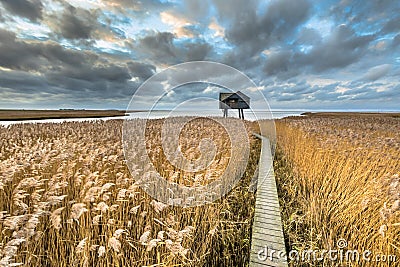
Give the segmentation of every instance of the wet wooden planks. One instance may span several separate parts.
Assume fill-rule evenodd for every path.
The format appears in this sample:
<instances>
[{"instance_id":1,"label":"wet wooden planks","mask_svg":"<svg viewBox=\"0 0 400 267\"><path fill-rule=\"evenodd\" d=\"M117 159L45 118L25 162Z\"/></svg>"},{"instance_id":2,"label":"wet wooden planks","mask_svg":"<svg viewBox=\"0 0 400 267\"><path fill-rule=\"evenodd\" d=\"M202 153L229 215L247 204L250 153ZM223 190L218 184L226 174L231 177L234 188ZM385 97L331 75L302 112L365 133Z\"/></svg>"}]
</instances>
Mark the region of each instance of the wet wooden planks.
<instances>
[{"instance_id":1,"label":"wet wooden planks","mask_svg":"<svg viewBox=\"0 0 400 267\"><path fill-rule=\"evenodd\" d=\"M255 134L253 134L262 140L262 145L258 173L255 211L252 234L250 261L249 266L288 266L287 263L286 252L282 227L277 189L273 169L273 159L269 140L265 137Z\"/></svg>"}]
</instances>

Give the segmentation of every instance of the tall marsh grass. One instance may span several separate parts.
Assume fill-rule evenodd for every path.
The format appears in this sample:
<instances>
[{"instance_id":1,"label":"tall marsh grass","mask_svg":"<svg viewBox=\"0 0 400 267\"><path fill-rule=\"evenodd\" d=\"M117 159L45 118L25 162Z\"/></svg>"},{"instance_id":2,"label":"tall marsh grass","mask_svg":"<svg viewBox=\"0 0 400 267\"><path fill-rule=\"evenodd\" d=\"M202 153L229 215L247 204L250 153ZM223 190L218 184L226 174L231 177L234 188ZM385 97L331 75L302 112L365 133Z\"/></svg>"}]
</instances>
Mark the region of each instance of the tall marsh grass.
<instances>
[{"instance_id":1,"label":"tall marsh grass","mask_svg":"<svg viewBox=\"0 0 400 267\"><path fill-rule=\"evenodd\" d=\"M187 208L168 206L149 197L135 182L124 161L121 140L122 120L101 122L74 122L58 124L22 124L0 129L0 266L219 266L242 266L247 264L249 258L251 221L253 217L254 193L248 191L248 187L258 163L260 144L250 133L255 125L246 121L250 139L251 155L244 176L233 191L217 202L203 206ZM160 148L150 140L149 148L154 148L150 154L154 165L168 177L188 185L203 184L204 177L215 178L215 173L202 173L198 176L188 173L179 173L166 163ZM200 120L190 125L211 138L218 144L229 142L219 128L206 120ZM229 147L220 146L213 167L216 172L223 168L229 158ZM190 135L181 135L183 152L189 157L196 158L198 152L190 141ZM133 176L144 175L147 166L137 166L137 172L133 172ZM155 131L160 121L152 121ZM156 137L157 132L148 132Z\"/></svg>"},{"instance_id":2,"label":"tall marsh grass","mask_svg":"<svg viewBox=\"0 0 400 267\"><path fill-rule=\"evenodd\" d=\"M275 169L281 202L285 235L288 249L306 250L310 249L319 250L337 248L336 242L342 238L348 242L347 249L355 249L359 251L370 250L373 254L394 255L400 262L400 134L400 122L397 118L383 117L327 117L291 118L277 121L278 145ZM371 261L365 261L341 263L326 261L318 263L327 266L343 265L356 266L395 266L395 263ZM291 266L315 266L318 262L303 261L291 262Z\"/></svg>"}]
</instances>

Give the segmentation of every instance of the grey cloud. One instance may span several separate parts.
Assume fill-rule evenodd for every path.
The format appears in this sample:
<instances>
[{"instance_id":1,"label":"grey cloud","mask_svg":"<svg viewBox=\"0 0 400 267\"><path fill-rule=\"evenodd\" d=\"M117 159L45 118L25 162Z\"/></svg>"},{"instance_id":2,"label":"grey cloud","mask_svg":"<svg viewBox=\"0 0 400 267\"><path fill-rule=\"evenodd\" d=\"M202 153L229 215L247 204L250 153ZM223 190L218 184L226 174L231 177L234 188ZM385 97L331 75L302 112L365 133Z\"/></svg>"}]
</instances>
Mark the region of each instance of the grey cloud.
<instances>
[{"instance_id":1,"label":"grey cloud","mask_svg":"<svg viewBox=\"0 0 400 267\"><path fill-rule=\"evenodd\" d=\"M289 101L305 99L308 94L314 93L314 92L319 89L314 88L304 81L297 81L296 83L294 80L292 84L277 84L268 86L267 92L270 98L275 100L279 102L284 101Z\"/></svg>"},{"instance_id":2,"label":"grey cloud","mask_svg":"<svg viewBox=\"0 0 400 267\"><path fill-rule=\"evenodd\" d=\"M263 68L263 72L269 76L273 76L281 80L287 80L297 76L303 71L304 73L305 69L298 66L301 66L298 61L299 56L295 53L294 53L289 49L283 49L268 55Z\"/></svg>"},{"instance_id":3,"label":"grey cloud","mask_svg":"<svg viewBox=\"0 0 400 267\"><path fill-rule=\"evenodd\" d=\"M185 60L186 61L204 60L209 53L212 49L211 45L208 45L210 44L203 42L199 42L201 43L190 43L184 44Z\"/></svg>"},{"instance_id":4,"label":"grey cloud","mask_svg":"<svg viewBox=\"0 0 400 267\"><path fill-rule=\"evenodd\" d=\"M279 1L273 1L264 19L270 20L272 18L275 22L275 33L284 33L286 34L291 32L299 26L303 22L309 17L310 13L311 6L309 2L305 0L292 1L290 0L283 0Z\"/></svg>"},{"instance_id":5,"label":"grey cloud","mask_svg":"<svg viewBox=\"0 0 400 267\"><path fill-rule=\"evenodd\" d=\"M260 50L263 45L256 41L265 41L269 35L269 28L266 24L263 32L267 32L266 34L260 33L259 23L254 9L249 10L245 9L243 10L238 12L238 13L235 17L235 19L227 29L226 27L225 35L228 40L232 43L239 46L243 49L247 50L246 52L254 53L255 50Z\"/></svg>"},{"instance_id":6,"label":"grey cloud","mask_svg":"<svg viewBox=\"0 0 400 267\"><path fill-rule=\"evenodd\" d=\"M312 65L315 70L322 71L334 68L345 67L357 61L365 53L367 46L373 39L373 35L358 36L352 29L345 25L341 25L336 28L328 39L319 45L314 46L308 54L303 55L299 54L299 62L302 63Z\"/></svg>"},{"instance_id":7,"label":"grey cloud","mask_svg":"<svg viewBox=\"0 0 400 267\"><path fill-rule=\"evenodd\" d=\"M378 92L375 90L368 89L368 88L362 92L352 95L347 99L352 100L366 100L385 101L389 101L400 96L400 90L399 85L395 87L390 89L390 90Z\"/></svg>"},{"instance_id":8,"label":"grey cloud","mask_svg":"<svg viewBox=\"0 0 400 267\"><path fill-rule=\"evenodd\" d=\"M214 99L218 96L218 92L208 92L203 90L209 85L207 83L213 84L213 87L219 87L218 84L229 89L220 89L225 91L230 89L235 90L243 90L253 86L248 80L238 73L233 72L230 68L228 74L225 67L221 64L214 64L204 63L209 65L206 67L202 64L191 63L187 65L183 64L175 68L169 69L167 73L163 71L146 82L146 87L142 87L141 91L138 91L136 96L145 95L145 99L150 99L150 96L157 96L165 94L167 89L174 89L174 94L168 94L166 100L170 106L183 101L197 97L209 97ZM149 100L147 106L152 104L154 100Z\"/></svg>"},{"instance_id":9,"label":"grey cloud","mask_svg":"<svg viewBox=\"0 0 400 267\"><path fill-rule=\"evenodd\" d=\"M221 60L223 63L236 68L242 71L246 71L251 69L262 65L261 58L257 56L252 57L247 53L238 49L235 49L224 54Z\"/></svg>"},{"instance_id":10,"label":"grey cloud","mask_svg":"<svg viewBox=\"0 0 400 267\"><path fill-rule=\"evenodd\" d=\"M312 96L315 100L322 101L339 101L343 94L336 92L337 87L341 84L337 82L332 84L324 85L316 85L312 86L313 93Z\"/></svg>"},{"instance_id":11,"label":"grey cloud","mask_svg":"<svg viewBox=\"0 0 400 267\"><path fill-rule=\"evenodd\" d=\"M398 15L388 21L383 27L381 30L381 34L396 33L399 31L400 27L400 16L397 14ZM399 11L400 13L400 10Z\"/></svg>"},{"instance_id":12,"label":"grey cloud","mask_svg":"<svg viewBox=\"0 0 400 267\"><path fill-rule=\"evenodd\" d=\"M184 3L184 12L182 12L182 13L191 18L198 21L206 18L210 7L209 1L205 0L200 1L196 0L185 0Z\"/></svg>"},{"instance_id":13,"label":"grey cloud","mask_svg":"<svg viewBox=\"0 0 400 267\"><path fill-rule=\"evenodd\" d=\"M131 77L129 73L127 68L111 64L106 65L102 66L90 66L89 64L85 64L82 68L66 67L60 71L52 72L50 74L55 74L62 77L66 77L78 80L93 82L105 81L112 82L124 82L130 79Z\"/></svg>"},{"instance_id":14,"label":"grey cloud","mask_svg":"<svg viewBox=\"0 0 400 267\"><path fill-rule=\"evenodd\" d=\"M365 84L361 83L357 85L355 83L349 84L342 84L338 82L323 86L313 86L314 93L312 95L316 101L328 101L333 102L350 103L347 101L391 101L400 95L399 85L390 88L383 91L378 91L374 88L382 86L386 84L378 83L373 83ZM351 89L342 93L336 91L337 86L343 86Z\"/></svg>"},{"instance_id":15,"label":"grey cloud","mask_svg":"<svg viewBox=\"0 0 400 267\"><path fill-rule=\"evenodd\" d=\"M27 18L32 21L36 21L43 18L42 17L43 5L41 1L39 0L29 0L31 1L25 0L0 0L0 1L7 10L12 13L18 16Z\"/></svg>"},{"instance_id":16,"label":"grey cloud","mask_svg":"<svg viewBox=\"0 0 400 267\"><path fill-rule=\"evenodd\" d=\"M50 94L56 94L63 92L80 99L84 98L89 101L93 98L119 99L129 97L138 85L137 83L130 81L133 74L137 71L139 75L143 75L143 70L133 68L129 71L128 66L123 62L118 64L105 56L101 57L91 52L66 49L53 42L26 42L16 39L15 34L0 29L0 66L15 70L7 72L8 76L1 79L0 86L18 92L46 92ZM36 76L31 73L41 72L41 75Z\"/></svg>"},{"instance_id":17,"label":"grey cloud","mask_svg":"<svg viewBox=\"0 0 400 267\"><path fill-rule=\"evenodd\" d=\"M207 83L201 83L195 82L197 83L191 83L179 86L174 88L173 90L175 93L173 97L173 100L178 103L181 103L187 100L189 100L198 97L211 97L215 96L215 93L205 94L203 93L204 89L206 89L208 85ZM164 102L169 100L165 99Z\"/></svg>"},{"instance_id":18,"label":"grey cloud","mask_svg":"<svg viewBox=\"0 0 400 267\"><path fill-rule=\"evenodd\" d=\"M88 56L83 52L81 56L85 61L81 66L77 67L66 65L62 65L55 69L51 69L44 74L50 84L69 90L73 94L84 94L82 97L89 99L92 97L101 97L106 99L127 97L133 93L138 84L130 81L131 77L128 67L124 64L118 64L99 58L90 59L90 55Z\"/></svg>"},{"instance_id":19,"label":"grey cloud","mask_svg":"<svg viewBox=\"0 0 400 267\"><path fill-rule=\"evenodd\" d=\"M268 94L270 99L279 102L301 101L311 103L311 102L320 101L337 102L342 100L343 94L339 92L336 92L337 87L341 85L338 81L330 84L324 85L310 85L308 82L294 79L293 78L290 84L285 83L281 84L270 85L268 88Z\"/></svg>"},{"instance_id":20,"label":"grey cloud","mask_svg":"<svg viewBox=\"0 0 400 267\"><path fill-rule=\"evenodd\" d=\"M264 70L268 75L274 75L279 73L288 71L290 66L291 62L292 53L289 51L280 51L270 55L269 55L265 65Z\"/></svg>"},{"instance_id":21,"label":"grey cloud","mask_svg":"<svg viewBox=\"0 0 400 267\"><path fill-rule=\"evenodd\" d=\"M392 95L394 91L395 93L400 88L399 84L390 84L390 86L385 82L372 82L370 83L364 83L354 84L350 91L345 92L350 95L367 94L375 94L385 93L381 95L389 94L387 93L389 92L393 92L391 93ZM381 88L384 90L377 91L377 88Z\"/></svg>"},{"instance_id":22,"label":"grey cloud","mask_svg":"<svg viewBox=\"0 0 400 267\"><path fill-rule=\"evenodd\" d=\"M22 70L36 69L40 68L41 64L41 59L36 56L40 50L37 46L28 46L25 42L21 42L17 41L15 33L0 29L0 66L13 69Z\"/></svg>"},{"instance_id":23,"label":"grey cloud","mask_svg":"<svg viewBox=\"0 0 400 267\"><path fill-rule=\"evenodd\" d=\"M40 54L37 56L41 56L47 59L48 61L54 63L51 65L55 67L58 65L66 65L75 68L79 68L87 62L91 63L96 61L99 57L98 55L88 51L86 52L82 52L74 50L64 48L57 43L53 42L48 42L40 45L36 45L40 47Z\"/></svg>"},{"instance_id":24,"label":"grey cloud","mask_svg":"<svg viewBox=\"0 0 400 267\"><path fill-rule=\"evenodd\" d=\"M377 80L381 78L387 74L391 70L392 66L389 64L385 64L377 66L376 66L369 69L362 79L364 80L373 81Z\"/></svg>"},{"instance_id":25,"label":"grey cloud","mask_svg":"<svg viewBox=\"0 0 400 267\"><path fill-rule=\"evenodd\" d=\"M300 35L299 36L295 42L295 44L306 45L313 45L318 44L322 41L322 37L320 35L315 29L309 28L305 27L307 28L302 28L298 35Z\"/></svg>"},{"instance_id":26,"label":"grey cloud","mask_svg":"<svg viewBox=\"0 0 400 267\"><path fill-rule=\"evenodd\" d=\"M63 13L59 16L55 15L51 15L49 18L49 25L54 31L58 35L64 38L73 40L86 39L94 38L93 34L95 30L101 28L97 20L97 11L91 11L80 8L77 8L71 5L64 3L65 5Z\"/></svg>"},{"instance_id":27,"label":"grey cloud","mask_svg":"<svg viewBox=\"0 0 400 267\"><path fill-rule=\"evenodd\" d=\"M112 99L122 99L129 100L129 97L133 94L134 90L138 87L137 83L126 81L128 80L120 81L112 81L101 79L96 80L92 81L76 79L72 77L65 76L61 73L51 73L45 76L50 84L55 87L63 89L75 98L79 98L84 99L90 102L92 99L97 98L103 99L104 101ZM94 73L97 73L96 69L91 71Z\"/></svg>"},{"instance_id":28,"label":"grey cloud","mask_svg":"<svg viewBox=\"0 0 400 267\"><path fill-rule=\"evenodd\" d=\"M400 42L400 34L399 34L395 36L392 41L392 47L396 47L399 46Z\"/></svg>"},{"instance_id":29,"label":"grey cloud","mask_svg":"<svg viewBox=\"0 0 400 267\"><path fill-rule=\"evenodd\" d=\"M240 12L247 12L251 10L254 10L257 5L257 1L253 0L246 1L240 0L225 1L223 0L212 0L213 3L217 9L218 13L219 16L224 19L234 19L238 16Z\"/></svg>"},{"instance_id":30,"label":"grey cloud","mask_svg":"<svg viewBox=\"0 0 400 267\"><path fill-rule=\"evenodd\" d=\"M140 62L136 62L132 61L133 62L128 62L127 65L130 71L131 71L131 75L134 77L136 77L142 80L145 80L152 76L156 71L156 67L153 65L145 63Z\"/></svg>"},{"instance_id":31,"label":"grey cloud","mask_svg":"<svg viewBox=\"0 0 400 267\"><path fill-rule=\"evenodd\" d=\"M311 86L307 83L302 83L298 84L297 84L293 87L288 88L284 91L293 94L302 95L309 94L315 92L316 89Z\"/></svg>"},{"instance_id":32,"label":"grey cloud","mask_svg":"<svg viewBox=\"0 0 400 267\"><path fill-rule=\"evenodd\" d=\"M0 29L0 66L12 70L0 71L0 87L10 93L15 92L28 95L44 93L71 100L75 99L87 103L92 101L128 99L142 81L153 75L157 69L172 64L195 60L212 60L226 63L239 69L261 84L266 86L270 96L290 107L293 100L302 103L316 101L331 101L344 106L341 101L358 100L398 98L399 87L394 87L382 92L375 92L378 84L372 82L384 78L395 83L399 69L394 62L400 47L400 34L394 37L399 21L399 4L395 1L342 1L332 4L324 3L313 9L314 2L308 1L273 0L266 3L254 0L208 0L204 1L188 0L181 4L174 1L103 0L102 10L87 10L70 6L66 1L57 0L65 10L39 9L35 16L13 12L5 3L34 3L34 0L0 1L3 18L10 19L15 15L46 24L52 29L49 39L33 40L35 36L24 36L25 32L15 33ZM187 26L198 38L178 38L169 32L158 32L157 28L142 35L143 31L134 37L129 33L120 32L131 23L141 23L144 17L148 18L166 10L175 12L199 24ZM113 26L115 31L113 37L127 43L131 51L104 53L99 49L92 46L95 39L105 39ZM225 29L225 38L214 45L202 39L201 34L212 40L212 31L206 29L215 10L218 23ZM312 86L303 80L309 74L317 74L321 79L346 80L363 77L352 82L334 83L330 85ZM327 21L336 25L346 22L321 36L319 31L328 25L321 25L321 29L315 30L315 18L323 23ZM183 94L177 94L177 99L200 94L204 88L200 86L193 86ZM221 77L221 81L229 80L230 84L235 85L234 77ZM336 92L338 85L350 89L346 92ZM76 47L76 49L67 49L58 42ZM182 73L176 80L185 80L187 75ZM150 91L161 86L154 80L155 84ZM267 56L261 53L265 49L270 50ZM207 70L210 76L216 75L211 70ZM390 69L385 63L393 64ZM374 65L380 66L367 70Z\"/></svg>"},{"instance_id":33,"label":"grey cloud","mask_svg":"<svg viewBox=\"0 0 400 267\"><path fill-rule=\"evenodd\" d=\"M370 26L378 20L384 19L390 17L399 13L400 6L398 1L388 0L380 0L378 1L343 1L336 5L330 8L330 14L334 16L339 23L350 22L354 24L364 23L366 19L366 14L368 14L369 22Z\"/></svg>"},{"instance_id":34,"label":"grey cloud","mask_svg":"<svg viewBox=\"0 0 400 267\"><path fill-rule=\"evenodd\" d=\"M20 71L14 71L8 72L0 71L0 87L4 89L13 89L17 88L19 93L28 94L32 94L37 93L43 91L43 89L48 87L48 84L42 77Z\"/></svg>"},{"instance_id":35,"label":"grey cloud","mask_svg":"<svg viewBox=\"0 0 400 267\"><path fill-rule=\"evenodd\" d=\"M98 55L91 52L82 52L75 50L66 49L54 42L26 42L16 38L15 33L0 29L0 66L13 69L29 71L33 70L40 71L44 71L48 69L57 69L61 66L69 66L73 68L79 68L86 62L93 62L98 59Z\"/></svg>"},{"instance_id":36,"label":"grey cloud","mask_svg":"<svg viewBox=\"0 0 400 267\"><path fill-rule=\"evenodd\" d=\"M293 101L301 99L302 98L298 95L294 94L284 94L286 95L281 95L273 100L276 100L274 101L282 102Z\"/></svg>"},{"instance_id":37,"label":"grey cloud","mask_svg":"<svg viewBox=\"0 0 400 267\"><path fill-rule=\"evenodd\" d=\"M169 32L157 32L146 36L144 38L140 39L138 48L149 54L153 57L161 60L166 59L173 58L176 56L174 52L174 47L173 43L174 35Z\"/></svg>"},{"instance_id":38,"label":"grey cloud","mask_svg":"<svg viewBox=\"0 0 400 267\"><path fill-rule=\"evenodd\" d=\"M224 56L223 61L240 69L249 69L253 67L262 65L264 73L282 80L286 80L301 74L326 72L341 68L345 68L359 62L373 62L374 58L383 56L382 52L368 51L369 44L378 38L378 34L363 34L361 29L357 26L355 31L347 20L348 25L343 24L336 27L324 38L314 29L306 27L301 28L310 16L313 9L307 1L274 1L268 5L264 12L259 9L256 14L258 4L254 1L231 3L227 1L216 1L217 6L222 20L227 25L226 32L226 37L228 41L235 45L235 49ZM276 50L265 59L258 56L263 49ZM395 27L398 15L393 17L387 25L387 29ZM394 8L388 1L382 3L387 6L376 9L388 11ZM392 47L396 47L398 39L392 41ZM367 4L369 9L376 5ZM386 21L386 17L381 20Z\"/></svg>"},{"instance_id":39,"label":"grey cloud","mask_svg":"<svg viewBox=\"0 0 400 267\"><path fill-rule=\"evenodd\" d=\"M383 51L369 51L368 48L371 43L379 38L379 34L363 34L363 29L355 23L350 23L350 18L345 22L349 25L343 24L338 26L332 30L327 37L322 38L319 33L313 29L303 28L299 31L298 27L292 26L298 31L297 38L293 40L293 35L289 37L294 41L285 40L278 35L275 47L276 52L267 57L264 64L264 73L271 75L283 80L300 74L328 72L340 68L345 68L351 65L354 66L352 71L356 71L361 68L366 64L370 65L373 61L378 60L383 63L382 59L386 57L392 58L394 54L390 54L389 48ZM399 16L394 11L399 5L395 5L393 1L383 1L381 6L378 7L370 1L363 7L357 4L350 8L350 12L353 18L358 15L355 11L365 10L361 15L370 14L366 11L375 8L377 9L370 13L375 15L374 19L382 13L376 11L387 12L389 20L385 17L381 17L379 21L380 25L386 21L386 26L382 29L387 32L392 32L398 25L398 20ZM391 43L391 47L394 48L400 43L400 39L396 36ZM341 4L346 2L342 2L332 9L339 8L334 13L339 10L349 10ZM370 28L379 30L380 26L375 27L373 21ZM370 74L366 78L370 77L374 80L374 75ZM293 21L301 21L300 16ZM275 17L273 21L279 21L279 18ZM296 23L288 24L288 28ZM307 50L302 50L304 45ZM336 21L341 21L338 17ZM271 46L275 43L272 41ZM353 30L353 26L357 31ZM368 32L372 31L368 28ZM379 75L380 71L375 75Z\"/></svg>"},{"instance_id":40,"label":"grey cloud","mask_svg":"<svg viewBox=\"0 0 400 267\"><path fill-rule=\"evenodd\" d=\"M140 39L135 47L139 51L150 57L153 61L170 64L174 64L186 61L200 60L204 60L209 53L212 49L212 46L207 43L202 39L198 39L181 43L179 46L174 43L175 35L169 32L152 32Z\"/></svg>"},{"instance_id":41,"label":"grey cloud","mask_svg":"<svg viewBox=\"0 0 400 267\"><path fill-rule=\"evenodd\" d=\"M273 47L280 46L287 47L286 43L291 41L297 30L309 18L311 11L311 6L307 0L293 1L286 0L280 1L273 1L268 5L263 5L261 1L244 1L238 0L234 1L214 0L213 2L217 8L220 24L225 27L225 34L226 40L234 46L233 50L228 52L223 56L221 61L227 64L249 73L256 68L265 64L260 56L261 51ZM282 73L282 79L290 77L298 71L293 69L288 73ZM279 73L267 66L266 69L269 75ZM285 62L280 66L285 70Z\"/></svg>"},{"instance_id":42,"label":"grey cloud","mask_svg":"<svg viewBox=\"0 0 400 267\"><path fill-rule=\"evenodd\" d=\"M287 0L279 1L274 1L269 5L267 10L261 15L257 15L256 11L258 3L254 1L237 1L233 3L230 1L214 0L217 6L221 17L229 22L229 26L226 30L226 36L228 40L235 45L250 57L266 48L272 44L284 41L287 37L292 35L295 30L299 26L309 17L311 7L308 1L304 0L294 1Z\"/></svg>"}]
</instances>

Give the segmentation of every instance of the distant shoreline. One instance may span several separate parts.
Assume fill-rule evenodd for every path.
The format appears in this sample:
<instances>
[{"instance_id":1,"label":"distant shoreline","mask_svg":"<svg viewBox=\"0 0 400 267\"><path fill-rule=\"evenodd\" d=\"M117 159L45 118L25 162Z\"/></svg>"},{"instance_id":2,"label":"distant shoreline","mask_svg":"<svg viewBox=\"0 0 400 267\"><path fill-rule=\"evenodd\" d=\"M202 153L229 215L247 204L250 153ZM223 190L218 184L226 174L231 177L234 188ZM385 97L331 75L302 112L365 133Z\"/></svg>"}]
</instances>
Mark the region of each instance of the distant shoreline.
<instances>
[{"instance_id":1,"label":"distant shoreline","mask_svg":"<svg viewBox=\"0 0 400 267\"><path fill-rule=\"evenodd\" d=\"M16 121L35 120L58 119L81 118L91 118L114 117L121 117L126 115L126 111L116 110L71 110L67 109L63 110L20 110L2 109L0 112L0 121ZM134 112L133 110L129 112Z\"/></svg>"},{"instance_id":2,"label":"distant shoreline","mask_svg":"<svg viewBox=\"0 0 400 267\"><path fill-rule=\"evenodd\" d=\"M400 113L398 112L392 112L394 113L388 112L364 112L366 111L358 112L353 111L345 112L323 112L317 111L319 112L304 112L300 114L304 116L315 117L328 117L353 116L357 116L361 117L364 116L372 116L389 117L400 118Z\"/></svg>"},{"instance_id":3,"label":"distant shoreline","mask_svg":"<svg viewBox=\"0 0 400 267\"><path fill-rule=\"evenodd\" d=\"M129 115L129 113L144 112L149 112L144 110L77 110L71 109L49 110L22 110L4 109L0 109L0 121L22 121L37 120L60 119L76 119L95 118L118 117L123 117ZM371 116L379 116L400 118L400 112L389 112L385 111L381 112L371 111L372 112L364 111L359 112L355 111L308 111L306 112L298 112L299 115L311 117L326 117ZM277 113L285 111L281 110ZM286 117L291 117L290 115Z\"/></svg>"}]
</instances>

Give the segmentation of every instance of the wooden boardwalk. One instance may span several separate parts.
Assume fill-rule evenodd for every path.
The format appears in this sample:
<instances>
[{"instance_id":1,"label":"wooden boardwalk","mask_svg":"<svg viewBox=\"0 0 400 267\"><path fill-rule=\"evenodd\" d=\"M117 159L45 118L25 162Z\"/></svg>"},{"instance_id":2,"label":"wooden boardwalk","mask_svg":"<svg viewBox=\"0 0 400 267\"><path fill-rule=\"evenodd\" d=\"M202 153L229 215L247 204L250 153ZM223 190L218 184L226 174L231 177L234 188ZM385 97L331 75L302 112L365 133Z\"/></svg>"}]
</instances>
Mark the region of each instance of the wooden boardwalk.
<instances>
[{"instance_id":1,"label":"wooden boardwalk","mask_svg":"<svg viewBox=\"0 0 400 267\"><path fill-rule=\"evenodd\" d=\"M252 233L250 262L249 267L258 266L288 266L280 213L279 203L276 184L273 169L273 158L271 152L270 143L268 139L255 133L255 135L262 140L262 145L258 173L258 179L257 184L255 212Z\"/></svg>"}]
</instances>

